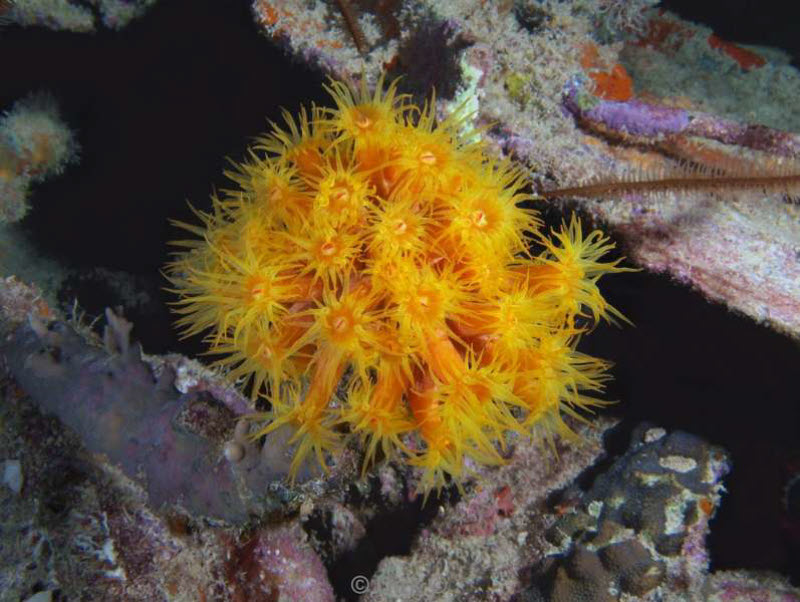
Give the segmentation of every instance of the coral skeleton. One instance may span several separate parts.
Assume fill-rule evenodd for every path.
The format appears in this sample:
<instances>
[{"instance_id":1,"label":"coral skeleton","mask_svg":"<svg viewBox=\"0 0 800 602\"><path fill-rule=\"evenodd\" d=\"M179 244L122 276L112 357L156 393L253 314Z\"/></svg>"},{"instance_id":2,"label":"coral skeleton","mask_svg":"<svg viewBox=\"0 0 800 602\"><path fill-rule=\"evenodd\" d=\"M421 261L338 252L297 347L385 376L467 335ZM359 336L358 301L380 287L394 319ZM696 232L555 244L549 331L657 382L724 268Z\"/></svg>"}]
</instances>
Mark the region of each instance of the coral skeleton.
<instances>
[{"instance_id":1,"label":"coral skeleton","mask_svg":"<svg viewBox=\"0 0 800 602\"><path fill-rule=\"evenodd\" d=\"M601 275L628 270L602 258L615 246L598 230L585 235L577 217L548 234L532 208L522 170L508 160L492 159L482 143L460 133L469 120L463 109L437 120L434 100L419 107L381 79L374 90L333 81L328 87L336 108L312 107L256 141L246 162L227 174L238 186L214 197L211 212L195 211L201 224L175 223L196 238L174 242L179 248L166 273L176 294L177 323L185 336L204 334L217 363L250 390L251 399L266 398L272 409L256 416L265 421L256 438L289 426L294 456L291 473L296 476L306 460L315 458L325 470L330 458L351 439L363 442L365 471L378 457L399 458L422 469L420 485L424 491L467 476L469 463L502 464L507 433L513 432L551 442L553 434L575 437L564 416L581 418L599 404L609 363L577 351L578 340L600 320L615 322L625 318L604 300L596 284Z\"/></svg>"}]
</instances>

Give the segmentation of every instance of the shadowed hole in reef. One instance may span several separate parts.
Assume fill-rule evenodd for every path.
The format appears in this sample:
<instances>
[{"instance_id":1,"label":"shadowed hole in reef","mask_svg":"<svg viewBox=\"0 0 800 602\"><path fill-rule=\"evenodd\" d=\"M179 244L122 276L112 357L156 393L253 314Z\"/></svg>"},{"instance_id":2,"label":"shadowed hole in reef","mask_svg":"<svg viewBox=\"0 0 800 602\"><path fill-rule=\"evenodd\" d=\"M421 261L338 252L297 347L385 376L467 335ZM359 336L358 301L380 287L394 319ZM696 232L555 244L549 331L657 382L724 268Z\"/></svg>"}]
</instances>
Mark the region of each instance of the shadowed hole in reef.
<instances>
[{"instance_id":1,"label":"shadowed hole in reef","mask_svg":"<svg viewBox=\"0 0 800 602\"><path fill-rule=\"evenodd\" d=\"M444 488L439 496L433 492L423 506L422 496L417 496L414 501L407 501L407 492L403 492L404 503L399 506L385 507L385 503L381 501L380 483L376 477L369 480L369 491L365 497L355 487L351 488L346 500L348 507L364 507L377 508L377 512L365 525L366 533L353 548L335 555L330 546L333 536L331 511L316 511L304 524L304 528L315 541L326 565L337 599L349 602L356 602L359 598L358 592L354 590L354 579L363 578L371 580L381 560L391 556L405 556L409 554L416 538L423 529L430 524L437 515L441 506L449 507L457 503L460 497L455 487Z\"/></svg>"}]
</instances>

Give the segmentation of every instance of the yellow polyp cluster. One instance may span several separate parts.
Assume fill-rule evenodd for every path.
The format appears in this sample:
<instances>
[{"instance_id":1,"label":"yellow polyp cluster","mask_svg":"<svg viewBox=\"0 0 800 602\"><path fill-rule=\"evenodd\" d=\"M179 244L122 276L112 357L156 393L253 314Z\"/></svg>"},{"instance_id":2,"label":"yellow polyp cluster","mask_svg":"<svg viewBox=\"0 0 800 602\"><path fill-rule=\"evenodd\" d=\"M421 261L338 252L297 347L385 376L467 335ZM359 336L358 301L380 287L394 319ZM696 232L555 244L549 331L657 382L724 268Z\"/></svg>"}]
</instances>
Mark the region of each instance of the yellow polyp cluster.
<instances>
[{"instance_id":1,"label":"yellow polyp cluster","mask_svg":"<svg viewBox=\"0 0 800 602\"><path fill-rule=\"evenodd\" d=\"M464 475L466 459L485 464L500 463L507 432L544 436L572 434L562 418L603 403L593 396L602 391L607 363L576 351L579 337L599 320L623 317L602 298L596 283L603 274L626 270L601 259L614 246L597 230L584 237L577 218L550 235L543 232L525 191L523 173L509 161L490 159L482 144L459 136L466 117L457 113L437 123L433 102L420 108L380 80L374 93L333 81L329 87L336 108L312 108L256 142L246 162L228 175L238 186L213 199L211 212L195 211L202 225L177 224L199 238L174 242L181 248L166 270L177 295L178 324L186 336L204 333L211 350L233 378L249 382L252 399L266 395L272 407L258 436L289 426L294 453L293 477L309 455L322 464L351 437L362 440L367 468L378 455L400 458L423 469L421 485L428 489Z\"/></svg>"}]
</instances>

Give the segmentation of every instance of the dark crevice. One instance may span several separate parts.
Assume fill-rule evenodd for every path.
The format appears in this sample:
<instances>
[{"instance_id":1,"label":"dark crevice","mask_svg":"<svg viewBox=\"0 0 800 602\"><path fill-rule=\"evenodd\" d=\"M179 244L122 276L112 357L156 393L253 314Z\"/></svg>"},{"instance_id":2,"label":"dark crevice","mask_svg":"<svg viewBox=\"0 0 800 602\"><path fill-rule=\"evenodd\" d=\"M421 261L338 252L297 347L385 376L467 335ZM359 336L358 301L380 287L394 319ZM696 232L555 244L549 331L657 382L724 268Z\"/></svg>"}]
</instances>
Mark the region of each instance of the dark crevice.
<instances>
[{"instance_id":1,"label":"dark crevice","mask_svg":"<svg viewBox=\"0 0 800 602\"><path fill-rule=\"evenodd\" d=\"M354 578L362 577L371 580L381 560L387 557L409 555L419 533L437 517L441 505L449 506L456 504L460 497L455 487L445 488L440 493L432 492L426 501L421 495L398 506L387 506L380 493L380 482L375 478L371 478L366 494L353 487L345 502L348 508L364 510L368 508L375 513L365 525L366 533L356 544L354 548L338 553L330 548L333 539L332 516L331 511L316 511L304 524L304 528L315 542L325 562L337 599L354 602L360 598L353 590ZM404 491L403 497L406 501L408 497Z\"/></svg>"}]
</instances>

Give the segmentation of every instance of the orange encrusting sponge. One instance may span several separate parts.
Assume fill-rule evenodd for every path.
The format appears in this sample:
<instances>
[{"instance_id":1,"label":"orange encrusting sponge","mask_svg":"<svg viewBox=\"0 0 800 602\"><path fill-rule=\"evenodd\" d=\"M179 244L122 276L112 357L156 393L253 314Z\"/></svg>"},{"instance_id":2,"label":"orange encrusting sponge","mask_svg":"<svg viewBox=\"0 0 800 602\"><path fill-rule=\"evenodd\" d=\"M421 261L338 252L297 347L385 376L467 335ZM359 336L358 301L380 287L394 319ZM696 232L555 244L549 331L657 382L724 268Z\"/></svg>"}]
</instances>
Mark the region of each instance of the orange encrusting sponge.
<instances>
[{"instance_id":1,"label":"orange encrusting sponge","mask_svg":"<svg viewBox=\"0 0 800 602\"><path fill-rule=\"evenodd\" d=\"M599 320L623 317L602 298L596 284L601 275L626 269L600 259L614 246L597 230L585 237L576 218L548 237L528 203L522 171L508 160L491 159L480 142L460 135L468 120L460 111L437 123L433 101L420 108L380 80L374 93L333 81L328 88L337 108L312 107L255 143L246 162L228 175L238 186L213 199L211 213L196 211L202 225L176 224L198 237L173 243L181 248L166 270L179 298L175 307L184 336L205 333L211 351L234 379L250 381L251 397L266 396L273 405L258 436L289 426L294 450L293 477L311 454L326 468L326 460L352 436L365 445L365 470L380 453L423 468L422 487L427 489L464 476L466 458L485 464L500 463L507 431L540 436L573 435L561 417L603 403L592 396L602 391L608 363L576 351L579 337Z\"/></svg>"}]
</instances>

